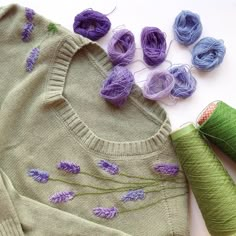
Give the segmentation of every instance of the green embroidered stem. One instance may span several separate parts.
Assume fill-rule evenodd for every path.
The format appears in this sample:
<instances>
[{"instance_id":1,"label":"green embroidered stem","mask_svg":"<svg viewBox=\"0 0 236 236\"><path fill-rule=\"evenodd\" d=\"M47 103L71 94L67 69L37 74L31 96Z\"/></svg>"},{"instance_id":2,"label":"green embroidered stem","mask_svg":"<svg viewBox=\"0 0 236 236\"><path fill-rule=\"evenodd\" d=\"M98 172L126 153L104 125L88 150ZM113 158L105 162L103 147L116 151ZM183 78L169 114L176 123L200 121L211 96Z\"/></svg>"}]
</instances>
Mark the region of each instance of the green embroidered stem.
<instances>
[{"instance_id":1,"label":"green embroidered stem","mask_svg":"<svg viewBox=\"0 0 236 236\"><path fill-rule=\"evenodd\" d=\"M129 175L121 172L119 174L120 176L124 176L130 178L134 178L138 179L147 180L155 181L156 183L157 179L149 178L138 176Z\"/></svg>"},{"instance_id":2,"label":"green embroidered stem","mask_svg":"<svg viewBox=\"0 0 236 236\"><path fill-rule=\"evenodd\" d=\"M47 28L47 32L46 36L42 39L38 45L39 48L41 44L50 36L51 36L50 33L54 34L58 32L58 29L56 25L57 24L51 23L50 22Z\"/></svg>"},{"instance_id":3,"label":"green embroidered stem","mask_svg":"<svg viewBox=\"0 0 236 236\"><path fill-rule=\"evenodd\" d=\"M135 211L147 208L155 205L164 200L173 198L185 195L185 194L189 192L185 192L185 193L177 195L162 199L158 199L160 200L154 202L150 204L145 205L137 208L124 210L123 211L119 211L120 214L128 212Z\"/></svg>"},{"instance_id":4,"label":"green embroidered stem","mask_svg":"<svg viewBox=\"0 0 236 236\"><path fill-rule=\"evenodd\" d=\"M146 182L126 182L115 180L111 178L102 177L94 174L92 174L85 172L80 172L80 174L88 175L89 176L99 179L103 180L110 181L122 184L145 184L154 183L157 181L153 181L151 182L152 181Z\"/></svg>"},{"instance_id":5,"label":"green embroidered stem","mask_svg":"<svg viewBox=\"0 0 236 236\"><path fill-rule=\"evenodd\" d=\"M115 188L102 188L90 185L88 185L72 182L66 181L61 179L51 178L50 176L49 180L61 182L68 184L81 186L82 187L86 187L95 189L100 190L107 191L112 190L116 190L123 189L121 190L127 189L125 190L130 189L136 189L143 188L151 186L154 186L158 184L155 183L142 185L138 186L140 185L132 186L131 184L131 186Z\"/></svg>"},{"instance_id":6,"label":"green embroidered stem","mask_svg":"<svg viewBox=\"0 0 236 236\"><path fill-rule=\"evenodd\" d=\"M175 182L179 182L175 180L179 179L175 177L177 176L165 176L167 177L158 176L158 178L154 179L153 178L149 178L138 176L130 175L123 173L119 173L119 175L124 176L129 178L133 178L147 180L154 181L156 182L162 180L160 181L166 180L164 181L169 181L173 182L173 179ZM183 182L185 182L184 180Z\"/></svg>"},{"instance_id":7,"label":"green embroidered stem","mask_svg":"<svg viewBox=\"0 0 236 236\"><path fill-rule=\"evenodd\" d=\"M95 192L79 193L75 194L75 196L80 197L78 196L94 195L101 195L111 193L117 192L115 193L122 192L123 192L127 190L128 189L123 189L121 190L113 191L99 192ZM186 188L186 186L182 186L178 187L170 187L164 188L157 190L150 190L144 192L146 193L159 192L166 189L177 189Z\"/></svg>"},{"instance_id":8,"label":"green embroidered stem","mask_svg":"<svg viewBox=\"0 0 236 236\"><path fill-rule=\"evenodd\" d=\"M214 136L204 132L199 128L198 127L198 131L204 135L202 136L207 136L212 138L215 139L216 139L224 143L229 147L233 150L232 151L236 152L236 150L227 142L225 140ZM208 141L207 137L206 140Z\"/></svg>"},{"instance_id":9,"label":"green embroidered stem","mask_svg":"<svg viewBox=\"0 0 236 236\"><path fill-rule=\"evenodd\" d=\"M157 190L149 190L144 192L147 193L159 192L166 189L175 189L182 188L186 188L186 186L180 186L178 187L169 187Z\"/></svg>"}]
</instances>

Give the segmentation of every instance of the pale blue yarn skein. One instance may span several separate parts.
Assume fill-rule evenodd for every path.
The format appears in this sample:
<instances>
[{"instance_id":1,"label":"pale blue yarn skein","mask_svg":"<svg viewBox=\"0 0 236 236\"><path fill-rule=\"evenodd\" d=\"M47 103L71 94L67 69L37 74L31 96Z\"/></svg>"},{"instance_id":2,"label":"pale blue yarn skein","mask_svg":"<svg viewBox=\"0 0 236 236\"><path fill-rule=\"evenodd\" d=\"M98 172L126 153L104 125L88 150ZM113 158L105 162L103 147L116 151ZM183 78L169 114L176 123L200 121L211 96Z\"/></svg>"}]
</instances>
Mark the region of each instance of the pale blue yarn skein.
<instances>
[{"instance_id":1,"label":"pale blue yarn skein","mask_svg":"<svg viewBox=\"0 0 236 236\"><path fill-rule=\"evenodd\" d=\"M202 26L199 15L190 11L185 10L180 12L175 19L174 25L173 26L174 32L174 36L176 40L177 41L181 44L185 45L186 46L190 45L197 41L197 40L200 36L202 32Z\"/></svg>"},{"instance_id":2,"label":"pale blue yarn skein","mask_svg":"<svg viewBox=\"0 0 236 236\"><path fill-rule=\"evenodd\" d=\"M226 51L226 49L222 40L217 40L211 37L208 37L201 39L194 47L192 51L192 64L198 69L206 71L210 71L212 70L221 64L224 58Z\"/></svg>"}]
</instances>

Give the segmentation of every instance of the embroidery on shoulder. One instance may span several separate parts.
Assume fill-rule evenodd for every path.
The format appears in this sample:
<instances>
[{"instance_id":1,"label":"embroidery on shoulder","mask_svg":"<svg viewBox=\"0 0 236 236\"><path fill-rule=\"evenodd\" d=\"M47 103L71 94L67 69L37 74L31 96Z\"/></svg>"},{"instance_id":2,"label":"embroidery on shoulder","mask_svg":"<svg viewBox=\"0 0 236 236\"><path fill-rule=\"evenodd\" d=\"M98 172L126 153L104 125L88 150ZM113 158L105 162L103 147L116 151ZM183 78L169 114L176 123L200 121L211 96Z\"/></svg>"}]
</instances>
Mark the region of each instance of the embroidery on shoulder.
<instances>
[{"instance_id":1,"label":"embroidery on shoulder","mask_svg":"<svg viewBox=\"0 0 236 236\"><path fill-rule=\"evenodd\" d=\"M46 35L36 47L31 50L26 60L26 71L28 72L32 72L38 59L40 54L41 48L42 43L49 37L57 32L58 32L57 26L55 24L51 23L49 23L49 25L47 27L47 33ZM26 32L30 31L30 29L27 29ZM29 37L26 33L25 37Z\"/></svg>"},{"instance_id":2,"label":"embroidery on shoulder","mask_svg":"<svg viewBox=\"0 0 236 236\"><path fill-rule=\"evenodd\" d=\"M35 13L33 9L27 8L25 8L25 14L26 20L27 20L23 26L21 36L23 42L27 42L30 41L32 32L33 32L34 28L34 27L33 21Z\"/></svg>"}]
</instances>

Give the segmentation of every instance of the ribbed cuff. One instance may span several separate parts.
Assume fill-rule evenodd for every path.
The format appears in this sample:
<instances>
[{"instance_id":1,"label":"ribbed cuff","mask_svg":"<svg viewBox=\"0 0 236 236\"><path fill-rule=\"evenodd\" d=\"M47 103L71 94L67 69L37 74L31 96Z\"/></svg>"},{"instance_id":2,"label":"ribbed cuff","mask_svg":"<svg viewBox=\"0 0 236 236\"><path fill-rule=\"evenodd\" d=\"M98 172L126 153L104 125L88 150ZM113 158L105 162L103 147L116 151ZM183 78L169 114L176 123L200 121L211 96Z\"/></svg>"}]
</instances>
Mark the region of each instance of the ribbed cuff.
<instances>
[{"instance_id":1,"label":"ribbed cuff","mask_svg":"<svg viewBox=\"0 0 236 236\"><path fill-rule=\"evenodd\" d=\"M12 219L7 219L1 222L0 225L0 236L23 236L24 234L23 235L22 230L20 226L20 225L16 224L18 223L14 221L14 219L10 218Z\"/></svg>"}]
</instances>

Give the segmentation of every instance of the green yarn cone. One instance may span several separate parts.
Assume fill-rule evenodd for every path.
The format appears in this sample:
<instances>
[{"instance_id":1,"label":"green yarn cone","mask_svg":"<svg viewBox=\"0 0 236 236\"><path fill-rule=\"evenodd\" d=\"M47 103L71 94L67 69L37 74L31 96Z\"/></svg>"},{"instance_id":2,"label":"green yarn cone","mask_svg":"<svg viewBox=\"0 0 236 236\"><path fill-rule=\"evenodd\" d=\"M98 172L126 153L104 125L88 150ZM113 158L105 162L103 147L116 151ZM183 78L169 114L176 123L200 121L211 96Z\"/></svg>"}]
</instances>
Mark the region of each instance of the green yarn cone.
<instances>
[{"instance_id":1,"label":"green yarn cone","mask_svg":"<svg viewBox=\"0 0 236 236\"><path fill-rule=\"evenodd\" d=\"M200 132L205 136L213 143L217 146L225 153L235 161L236 161L236 109L233 108L221 101L221 102L217 103L217 106L213 113L206 122L203 123L199 128Z\"/></svg>"},{"instance_id":2,"label":"green yarn cone","mask_svg":"<svg viewBox=\"0 0 236 236\"><path fill-rule=\"evenodd\" d=\"M191 124L179 130L178 130L171 134L172 141L175 147L176 151L178 157L195 196L205 221L208 229L212 236L221 236L236 235L236 188L235 184L222 165L213 151L205 142L195 127Z\"/></svg>"}]
</instances>

